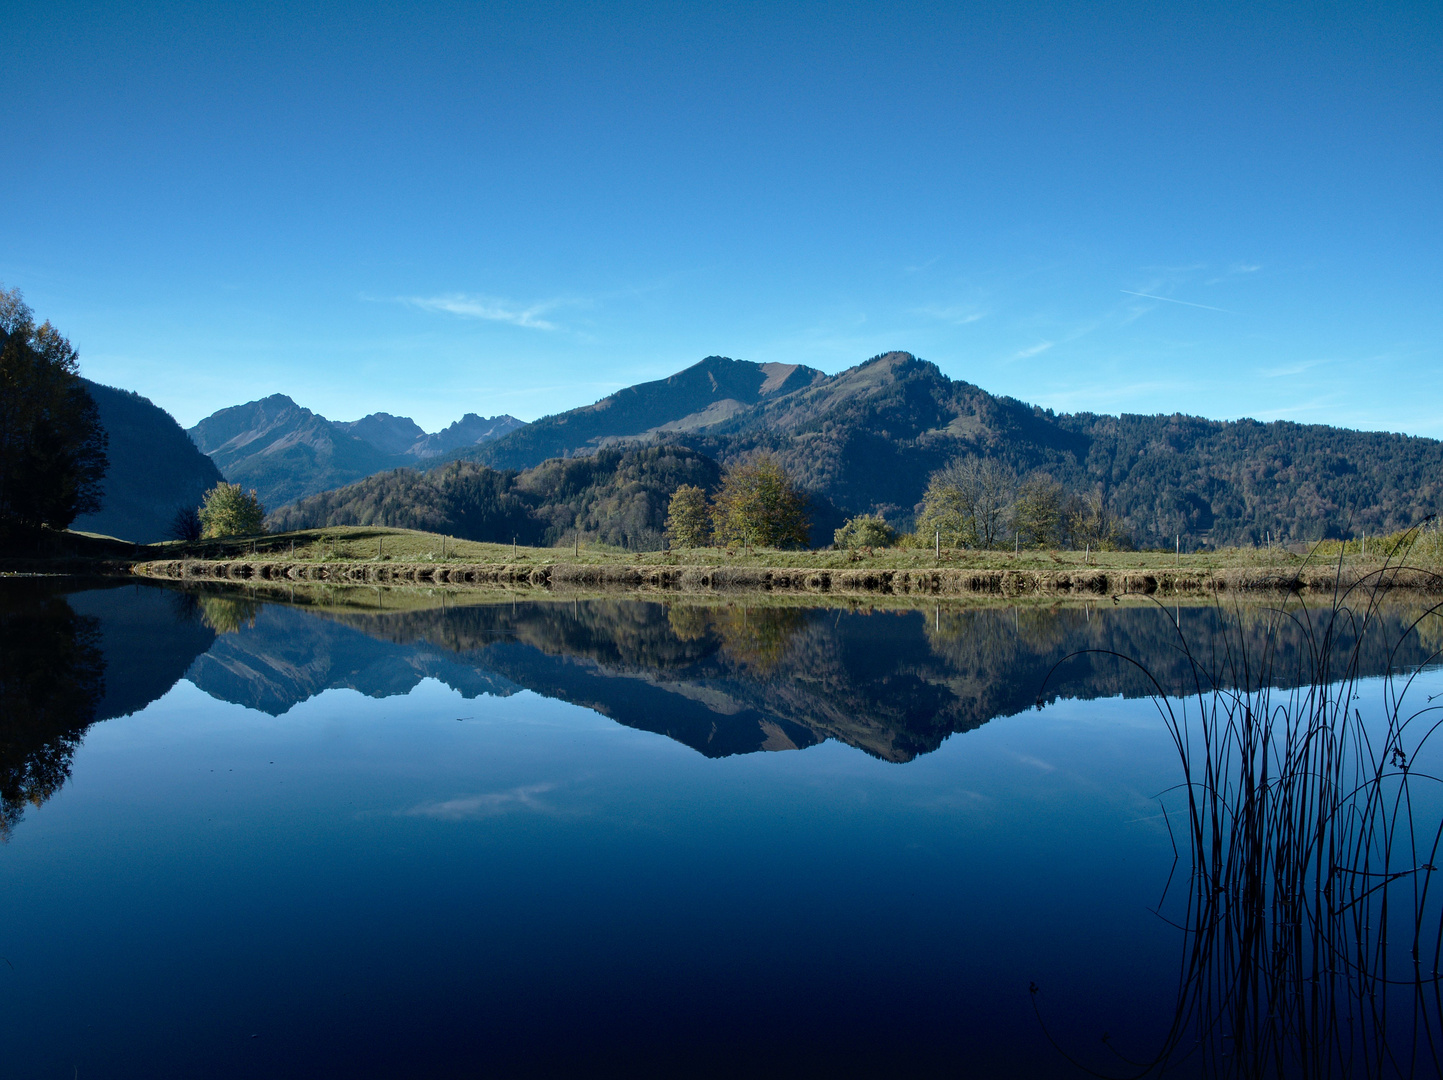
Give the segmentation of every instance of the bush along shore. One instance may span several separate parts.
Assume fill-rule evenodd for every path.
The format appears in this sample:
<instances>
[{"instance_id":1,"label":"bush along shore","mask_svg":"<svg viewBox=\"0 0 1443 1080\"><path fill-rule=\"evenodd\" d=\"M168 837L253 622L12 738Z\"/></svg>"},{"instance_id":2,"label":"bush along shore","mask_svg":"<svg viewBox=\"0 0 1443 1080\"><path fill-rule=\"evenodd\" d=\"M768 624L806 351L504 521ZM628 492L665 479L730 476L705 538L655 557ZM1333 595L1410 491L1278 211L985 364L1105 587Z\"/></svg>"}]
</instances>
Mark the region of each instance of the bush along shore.
<instances>
[{"instance_id":1,"label":"bush along shore","mask_svg":"<svg viewBox=\"0 0 1443 1080\"><path fill-rule=\"evenodd\" d=\"M1315 564L1296 567L1138 568L1079 566L1065 569L920 567L914 568L675 564L627 562L396 562L255 560L242 558L225 560L178 559L135 563L135 574L174 581L216 581L360 585L509 586L543 590L613 588L700 594L720 591L955 596L1199 596L1216 594L1327 594L1359 584L1443 595L1443 574L1421 568Z\"/></svg>"}]
</instances>

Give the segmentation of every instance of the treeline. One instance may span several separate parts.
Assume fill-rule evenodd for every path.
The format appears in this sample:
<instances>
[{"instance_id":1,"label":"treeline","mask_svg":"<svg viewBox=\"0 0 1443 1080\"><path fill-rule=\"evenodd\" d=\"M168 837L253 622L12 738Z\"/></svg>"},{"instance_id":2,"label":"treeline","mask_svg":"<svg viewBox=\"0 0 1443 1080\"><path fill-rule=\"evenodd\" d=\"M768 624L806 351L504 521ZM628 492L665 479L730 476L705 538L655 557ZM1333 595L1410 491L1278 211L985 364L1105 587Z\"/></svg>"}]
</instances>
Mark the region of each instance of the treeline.
<instances>
[{"instance_id":1,"label":"treeline","mask_svg":"<svg viewBox=\"0 0 1443 1080\"><path fill-rule=\"evenodd\" d=\"M521 472L497 470L470 461L455 461L429 470L397 469L284 506L267 517L266 526L274 531L353 525L375 525L431 531L469 540L551 546L577 538L639 550L656 550L663 546L668 505L674 491L686 484L708 490L717 487L722 472L714 460L686 448L667 446L629 450L605 449L591 456L551 460Z\"/></svg>"}]
</instances>

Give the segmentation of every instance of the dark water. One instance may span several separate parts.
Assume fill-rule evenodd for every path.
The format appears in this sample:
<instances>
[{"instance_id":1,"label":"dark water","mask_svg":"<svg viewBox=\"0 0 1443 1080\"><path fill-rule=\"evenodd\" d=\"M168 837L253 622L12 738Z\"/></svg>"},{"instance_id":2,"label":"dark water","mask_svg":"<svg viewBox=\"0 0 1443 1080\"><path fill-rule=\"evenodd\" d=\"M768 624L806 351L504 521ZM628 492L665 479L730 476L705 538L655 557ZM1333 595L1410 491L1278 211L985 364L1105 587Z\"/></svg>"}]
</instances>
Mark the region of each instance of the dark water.
<instances>
[{"instance_id":1,"label":"dark water","mask_svg":"<svg viewBox=\"0 0 1443 1080\"><path fill-rule=\"evenodd\" d=\"M319 607L147 586L0 580L0 1077L630 1075L1079 1075L1056 1047L1112 1075L1129 1072L1116 1054L1147 1060L1171 1025L1181 938L1156 908L1175 860L1156 794L1177 782L1177 756L1146 694L1195 687L1180 639L1236 686L1260 677L1219 653L1218 612L1202 606L869 610L670 605L622 599L497 603L370 592ZM1365 678L1427 662L1440 634L1432 624L1390 649L1420 609L1397 606L1356 643ZM1268 679L1285 684L1302 633L1282 636ZM1242 638L1265 633L1264 614L1241 612ZM1194 1075L1185 1059L1166 1075Z\"/></svg>"}]
</instances>

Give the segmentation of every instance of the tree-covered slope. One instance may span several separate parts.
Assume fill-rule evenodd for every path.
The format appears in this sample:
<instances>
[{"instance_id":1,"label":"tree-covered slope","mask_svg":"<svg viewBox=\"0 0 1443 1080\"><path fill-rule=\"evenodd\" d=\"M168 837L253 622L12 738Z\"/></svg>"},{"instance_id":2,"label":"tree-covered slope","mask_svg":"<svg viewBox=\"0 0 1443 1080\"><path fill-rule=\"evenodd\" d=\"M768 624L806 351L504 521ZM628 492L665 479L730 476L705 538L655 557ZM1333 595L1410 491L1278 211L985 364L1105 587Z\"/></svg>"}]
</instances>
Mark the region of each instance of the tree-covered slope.
<instances>
[{"instance_id":1,"label":"tree-covered slope","mask_svg":"<svg viewBox=\"0 0 1443 1080\"><path fill-rule=\"evenodd\" d=\"M660 548L670 494L683 483L712 488L720 477L717 464L705 456L681 447L624 448L610 448L585 457L551 460L525 472L501 471L473 462L452 462L423 472L407 468L393 470L280 508L267 519L268 528L283 530L349 525L378 525L429 530L471 540L533 544L558 544L579 530L589 539L646 550Z\"/></svg>"},{"instance_id":2,"label":"tree-covered slope","mask_svg":"<svg viewBox=\"0 0 1443 1080\"><path fill-rule=\"evenodd\" d=\"M103 533L140 544L167 539L177 509L198 506L205 492L222 480L212 459L200 452L170 414L136 393L82 380L95 403L108 439L109 467L102 483L103 499L100 512L79 517L72 526L76 530Z\"/></svg>"},{"instance_id":3,"label":"tree-covered slope","mask_svg":"<svg viewBox=\"0 0 1443 1080\"><path fill-rule=\"evenodd\" d=\"M1261 542L1267 532L1284 541L1395 531L1438 511L1443 500L1443 441L1288 422L1214 421L1179 415L1060 415L956 381L907 353L891 353L735 415L709 428L667 436L728 463L762 447L776 452L804 487L851 513L876 512L907 525L932 472L951 457L972 454L1000 459L1019 475L1042 469L1076 493L1099 489L1138 544L1170 544L1179 533L1185 545Z\"/></svg>"}]
</instances>

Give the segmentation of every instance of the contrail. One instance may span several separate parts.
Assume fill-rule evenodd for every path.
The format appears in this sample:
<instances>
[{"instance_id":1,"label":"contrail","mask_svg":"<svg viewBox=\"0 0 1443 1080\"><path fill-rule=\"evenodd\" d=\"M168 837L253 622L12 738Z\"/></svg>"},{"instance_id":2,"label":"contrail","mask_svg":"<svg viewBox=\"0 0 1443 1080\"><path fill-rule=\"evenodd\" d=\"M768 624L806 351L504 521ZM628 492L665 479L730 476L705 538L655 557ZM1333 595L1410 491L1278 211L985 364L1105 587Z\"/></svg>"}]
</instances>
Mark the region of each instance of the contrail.
<instances>
[{"instance_id":1,"label":"contrail","mask_svg":"<svg viewBox=\"0 0 1443 1080\"><path fill-rule=\"evenodd\" d=\"M1225 313L1236 313L1225 309L1166 297L1123 289L1121 292L1131 295L1188 306Z\"/></svg>"}]
</instances>

